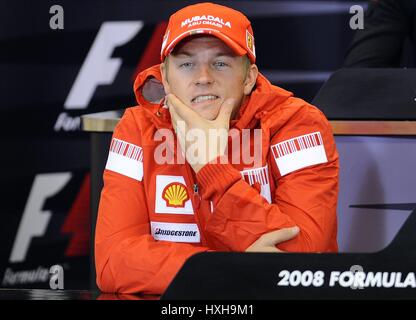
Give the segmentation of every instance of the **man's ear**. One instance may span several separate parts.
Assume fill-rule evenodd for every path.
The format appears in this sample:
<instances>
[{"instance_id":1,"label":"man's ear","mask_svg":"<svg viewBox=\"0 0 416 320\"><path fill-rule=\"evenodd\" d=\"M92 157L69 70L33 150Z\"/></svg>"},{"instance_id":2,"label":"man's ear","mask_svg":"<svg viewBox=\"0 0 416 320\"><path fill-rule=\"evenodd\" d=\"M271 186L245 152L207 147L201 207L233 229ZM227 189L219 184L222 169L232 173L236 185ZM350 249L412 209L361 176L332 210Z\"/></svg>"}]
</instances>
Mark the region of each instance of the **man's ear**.
<instances>
[{"instance_id":1,"label":"man's ear","mask_svg":"<svg viewBox=\"0 0 416 320\"><path fill-rule=\"evenodd\" d=\"M258 69L256 65L254 64L250 64L249 69L248 67L246 78L244 82L244 93L245 95L249 95L251 92L253 88L256 83L257 78L258 74Z\"/></svg>"},{"instance_id":2,"label":"man's ear","mask_svg":"<svg viewBox=\"0 0 416 320\"><path fill-rule=\"evenodd\" d=\"M162 82L166 95L170 93L170 87L167 79L168 71L167 73L168 63L165 62L160 64L160 70L162 77Z\"/></svg>"}]
</instances>

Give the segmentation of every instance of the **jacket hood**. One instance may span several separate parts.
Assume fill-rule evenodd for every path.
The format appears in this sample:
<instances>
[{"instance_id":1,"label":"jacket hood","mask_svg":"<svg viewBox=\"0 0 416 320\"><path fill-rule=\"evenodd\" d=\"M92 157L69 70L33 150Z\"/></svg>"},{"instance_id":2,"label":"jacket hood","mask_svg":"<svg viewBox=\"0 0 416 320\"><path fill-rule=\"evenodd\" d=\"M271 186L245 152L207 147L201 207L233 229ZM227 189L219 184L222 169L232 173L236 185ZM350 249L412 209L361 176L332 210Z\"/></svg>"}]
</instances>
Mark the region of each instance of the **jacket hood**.
<instances>
[{"instance_id":1,"label":"jacket hood","mask_svg":"<svg viewBox=\"0 0 416 320\"><path fill-rule=\"evenodd\" d=\"M259 72L254 89L249 97L240 108L239 113L236 119L231 121L231 127L235 127L240 129L247 128L252 128L256 126L259 119L260 119L272 110L275 111L277 106L293 96L293 93L273 85ZM161 108L164 100L165 94L162 83L160 69L160 65L158 64L139 73L136 78L134 84L134 91L137 103L142 106L148 111L152 113L154 122L157 126L161 125L161 120L158 114L163 112L168 113L168 110ZM161 117L165 119L171 117Z\"/></svg>"}]
</instances>

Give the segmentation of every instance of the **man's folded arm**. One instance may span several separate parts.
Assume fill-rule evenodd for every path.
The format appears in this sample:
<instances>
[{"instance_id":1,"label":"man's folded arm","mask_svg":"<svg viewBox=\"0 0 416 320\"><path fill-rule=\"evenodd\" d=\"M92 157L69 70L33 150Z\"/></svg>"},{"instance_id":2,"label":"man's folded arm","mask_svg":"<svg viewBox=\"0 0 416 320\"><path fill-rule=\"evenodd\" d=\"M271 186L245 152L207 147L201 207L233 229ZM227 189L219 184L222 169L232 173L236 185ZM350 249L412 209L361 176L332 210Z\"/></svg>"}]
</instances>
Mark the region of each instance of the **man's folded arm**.
<instances>
[{"instance_id":1,"label":"man's folded arm","mask_svg":"<svg viewBox=\"0 0 416 320\"><path fill-rule=\"evenodd\" d=\"M214 211L207 224L206 230L210 236L211 245L217 250L243 251L264 234L274 230L296 226L300 228L298 236L293 239L279 245L278 248L285 251L306 252L336 251L336 212L338 188L338 178L339 164L334 140L330 125L321 114L316 120L308 120L308 126L303 125L305 116L298 124L295 119L292 126L299 128L299 132L295 131L286 134L284 131L272 139L271 145L276 144L294 137L319 132L322 139L322 144L314 149L321 153L325 153L327 161L313 165L308 165L308 155L299 152L300 159L306 166L300 168L282 176L277 165L275 159L271 158L272 175L277 187L270 204L260 193L243 180L239 171L230 164L209 163L198 172L197 177L202 187L203 197L214 201Z\"/></svg>"},{"instance_id":2,"label":"man's folded arm","mask_svg":"<svg viewBox=\"0 0 416 320\"><path fill-rule=\"evenodd\" d=\"M191 255L208 250L204 247L193 246L189 244L154 240L150 232L146 202L142 183L116 173L106 170L104 174L104 188L102 192L96 229L95 252L97 283L100 289L105 292L113 292L159 294L163 293L183 264Z\"/></svg>"},{"instance_id":3,"label":"man's folded arm","mask_svg":"<svg viewBox=\"0 0 416 320\"><path fill-rule=\"evenodd\" d=\"M188 257L199 252L206 251L207 248L194 246L184 243L176 243L164 241L156 241L150 233L149 216L143 182L143 154L141 134L131 108L128 108L115 129L106 166L103 177L104 185L101 195L96 226L95 243L95 258L98 287L105 292L112 292L161 294L166 288Z\"/></svg>"}]
</instances>

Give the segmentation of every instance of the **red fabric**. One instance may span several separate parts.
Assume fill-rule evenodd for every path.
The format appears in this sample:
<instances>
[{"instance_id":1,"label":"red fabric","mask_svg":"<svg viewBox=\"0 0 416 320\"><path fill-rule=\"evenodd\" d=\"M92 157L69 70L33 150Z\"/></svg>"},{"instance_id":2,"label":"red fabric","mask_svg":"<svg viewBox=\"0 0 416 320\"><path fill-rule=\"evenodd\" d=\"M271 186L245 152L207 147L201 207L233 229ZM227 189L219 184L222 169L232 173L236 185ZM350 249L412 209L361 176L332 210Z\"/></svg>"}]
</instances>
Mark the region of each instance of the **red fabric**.
<instances>
[{"instance_id":1,"label":"red fabric","mask_svg":"<svg viewBox=\"0 0 416 320\"><path fill-rule=\"evenodd\" d=\"M257 128L262 131L262 166L268 170L261 178L267 182L260 194L256 184L245 178L246 169L245 165L212 163L206 165L195 175L188 163L156 164L154 155L162 144L169 146L168 151L174 157L179 156L174 142L158 141L153 137L158 128L172 132L168 113L164 109L160 114L158 106L146 103L140 95L140 88L149 76L161 80L156 66L139 75L135 83L135 90L140 106L127 109L115 130L107 167L104 173L104 186L101 196L96 230L95 253L98 285L102 291L131 293L162 294L188 257L196 253L206 251L243 251L263 234L273 230L296 225L300 227L300 234L295 238L279 245L280 249L293 252L337 252L337 225L336 212L338 189L338 155L329 123L319 110L282 89L271 85L263 76L259 75L255 89L236 120L231 122L234 129ZM295 139L298 150L303 140L310 145L305 148L313 152L319 149L319 155L325 155L327 161L293 170L291 162L283 164L277 160L279 151L275 148ZM195 227L197 231L183 231L170 233L167 240L155 240L162 230L151 226L167 224L176 225L178 230L184 225ZM293 161L301 164L310 161L305 152L293 153ZM171 204L166 192L172 178L177 202ZM117 140L128 144L124 149L117 146ZM128 158L133 158L138 167L131 167ZM305 135L315 141L303 139ZM320 137L321 142L311 136ZM134 169L126 172L126 167ZM114 163L124 165L118 167Z\"/></svg>"}]
</instances>

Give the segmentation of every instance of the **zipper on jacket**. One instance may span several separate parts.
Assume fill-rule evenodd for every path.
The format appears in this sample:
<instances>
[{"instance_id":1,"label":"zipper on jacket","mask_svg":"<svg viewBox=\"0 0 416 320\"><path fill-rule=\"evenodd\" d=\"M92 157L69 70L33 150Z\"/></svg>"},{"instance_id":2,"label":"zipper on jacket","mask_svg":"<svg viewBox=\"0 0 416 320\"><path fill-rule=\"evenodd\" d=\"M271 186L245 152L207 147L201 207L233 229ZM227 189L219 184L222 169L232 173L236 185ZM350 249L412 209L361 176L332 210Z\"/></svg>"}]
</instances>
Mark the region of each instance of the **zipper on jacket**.
<instances>
[{"instance_id":1,"label":"zipper on jacket","mask_svg":"<svg viewBox=\"0 0 416 320\"><path fill-rule=\"evenodd\" d=\"M189 180L192 184L193 188L193 193L191 201L192 201L194 212L194 218L200 232L201 238L201 243L204 247L206 244L206 242L204 234L204 225L203 221L199 221L205 219L201 216L199 216L199 210L201 201L201 197L199 193L199 187L197 183L196 182L196 178L193 173L193 171L188 163L183 164L185 165L185 171Z\"/></svg>"},{"instance_id":2,"label":"zipper on jacket","mask_svg":"<svg viewBox=\"0 0 416 320\"><path fill-rule=\"evenodd\" d=\"M196 207L196 209L199 209L200 205L201 198L199 194L199 188L197 183L194 183L193 188L194 194L193 192L193 197L194 203Z\"/></svg>"}]
</instances>

